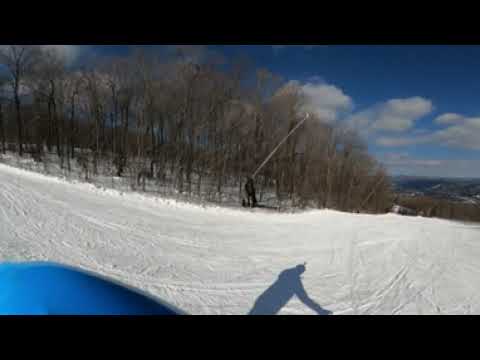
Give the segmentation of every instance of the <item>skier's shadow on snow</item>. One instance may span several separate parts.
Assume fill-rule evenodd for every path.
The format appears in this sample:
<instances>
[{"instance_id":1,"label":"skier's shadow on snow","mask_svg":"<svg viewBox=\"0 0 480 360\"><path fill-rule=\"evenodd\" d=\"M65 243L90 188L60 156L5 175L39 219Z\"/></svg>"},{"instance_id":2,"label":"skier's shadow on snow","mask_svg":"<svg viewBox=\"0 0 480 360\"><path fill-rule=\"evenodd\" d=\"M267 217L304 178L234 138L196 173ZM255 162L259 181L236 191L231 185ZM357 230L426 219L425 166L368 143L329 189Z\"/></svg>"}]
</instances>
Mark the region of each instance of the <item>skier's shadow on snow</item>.
<instances>
[{"instance_id":1,"label":"skier's shadow on snow","mask_svg":"<svg viewBox=\"0 0 480 360\"><path fill-rule=\"evenodd\" d=\"M330 315L331 312L323 308L308 296L303 286L301 276L306 270L305 265L297 265L299 266L282 271L279 275L277 280L263 293L257 298L253 307L248 315L275 315L283 308L294 295L307 306L319 315Z\"/></svg>"}]
</instances>

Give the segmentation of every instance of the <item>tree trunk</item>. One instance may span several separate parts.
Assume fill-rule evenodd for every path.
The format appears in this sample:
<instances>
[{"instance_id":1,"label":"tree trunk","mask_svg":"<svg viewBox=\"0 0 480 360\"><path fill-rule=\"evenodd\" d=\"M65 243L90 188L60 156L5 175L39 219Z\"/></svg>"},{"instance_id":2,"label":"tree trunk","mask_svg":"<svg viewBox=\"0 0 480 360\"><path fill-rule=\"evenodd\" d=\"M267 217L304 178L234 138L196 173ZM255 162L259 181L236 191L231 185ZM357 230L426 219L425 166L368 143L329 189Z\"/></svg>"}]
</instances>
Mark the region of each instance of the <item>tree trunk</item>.
<instances>
[{"instance_id":1,"label":"tree trunk","mask_svg":"<svg viewBox=\"0 0 480 360\"><path fill-rule=\"evenodd\" d=\"M52 142L52 136L53 138L52 129L52 114L51 103L49 100L47 104L48 110L48 122L47 126L48 130L47 135L47 148L48 152L51 152Z\"/></svg>"},{"instance_id":2,"label":"tree trunk","mask_svg":"<svg viewBox=\"0 0 480 360\"><path fill-rule=\"evenodd\" d=\"M63 156L62 157L61 136L62 136L60 127L60 123L57 112L56 105L56 101L52 98L52 103L53 121L55 128L55 134L56 148L57 154L60 160L62 160Z\"/></svg>"},{"instance_id":3,"label":"tree trunk","mask_svg":"<svg viewBox=\"0 0 480 360\"><path fill-rule=\"evenodd\" d=\"M0 139L2 147L2 152L4 155L6 151L5 144L5 129L3 119L3 111L2 104L0 104Z\"/></svg>"},{"instance_id":4,"label":"tree trunk","mask_svg":"<svg viewBox=\"0 0 480 360\"><path fill-rule=\"evenodd\" d=\"M15 87L15 91L14 98L16 112L17 128L18 131L17 136L18 136L19 154L21 156L23 156L23 127L21 113L21 104L19 96L18 82L17 82Z\"/></svg>"}]
</instances>

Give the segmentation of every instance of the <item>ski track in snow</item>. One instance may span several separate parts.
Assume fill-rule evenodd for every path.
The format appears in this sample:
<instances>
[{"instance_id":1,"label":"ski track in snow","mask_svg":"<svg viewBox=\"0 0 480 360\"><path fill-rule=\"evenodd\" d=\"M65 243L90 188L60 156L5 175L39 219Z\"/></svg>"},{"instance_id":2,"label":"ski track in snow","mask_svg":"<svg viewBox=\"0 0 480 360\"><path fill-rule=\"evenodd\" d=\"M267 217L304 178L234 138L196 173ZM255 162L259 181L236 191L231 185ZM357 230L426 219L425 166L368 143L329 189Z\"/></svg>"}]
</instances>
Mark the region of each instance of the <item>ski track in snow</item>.
<instances>
[{"instance_id":1,"label":"ski track in snow","mask_svg":"<svg viewBox=\"0 0 480 360\"><path fill-rule=\"evenodd\" d=\"M89 184L70 182L0 164L0 261L53 261L81 267L113 278L146 291L167 301L192 314L247 314L253 307L257 298L275 282L280 272L307 261L306 270L302 277L303 286L311 299L334 314L480 314L480 227L442 220L400 216L392 214L376 215L350 214L327 210L319 210L296 214L283 214L201 206L97 188ZM315 313L293 296L278 314L310 314Z\"/></svg>"}]
</instances>

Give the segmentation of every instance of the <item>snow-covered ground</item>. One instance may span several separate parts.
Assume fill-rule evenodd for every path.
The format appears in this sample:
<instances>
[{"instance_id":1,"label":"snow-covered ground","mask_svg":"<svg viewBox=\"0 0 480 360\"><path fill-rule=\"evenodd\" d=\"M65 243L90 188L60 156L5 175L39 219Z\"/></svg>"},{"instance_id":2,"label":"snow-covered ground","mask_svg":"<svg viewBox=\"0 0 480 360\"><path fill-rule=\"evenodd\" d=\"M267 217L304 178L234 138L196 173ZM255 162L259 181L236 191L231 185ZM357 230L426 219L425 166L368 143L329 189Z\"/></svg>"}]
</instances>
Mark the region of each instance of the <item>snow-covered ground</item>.
<instances>
[{"instance_id":1,"label":"snow-covered ground","mask_svg":"<svg viewBox=\"0 0 480 360\"><path fill-rule=\"evenodd\" d=\"M132 159L122 177L117 177L115 169L108 158L99 159L97 175L93 175L93 164L89 163L89 175L87 181L83 170L76 160L71 161L71 171L67 171L67 165L61 168L59 159L56 153L47 153L45 149L42 162L35 162L31 156L20 157L15 153L8 151L4 154L0 154L0 163L46 175L58 177L72 181L87 182L98 187L113 189L123 192L140 192L145 195L173 199L201 205L208 203L233 208L241 208L241 202L239 198L239 185L230 179L229 185L223 184L221 195L217 189L217 181L209 179L205 175L202 181L201 194L197 194L198 180L193 176L192 183L192 194L185 191L181 194L174 186L174 177L169 171L169 167L164 168L165 178L161 181L150 179L146 180L145 189L137 184L137 170L134 165L136 159ZM271 189L263 190L260 182L257 186L257 196L262 205L282 211L294 212L299 209L291 206L291 202L287 197L279 203L275 192ZM79 148L76 153L81 153Z\"/></svg>"},{"instance_id":2,"label":"snow-covered ground","mask_svg":"<svg viewBox=\"0 0 480 360\"><path fill-rule=\"evenodd\" d=\"M349 214L326 210L311 211L298 214L284 214L193 205L108 189L99 189L93 185L62 180L0 164L0 261L48 260L77 266L109 276L158 296L192 314L245 314L249 313L310 314L320 313L347 314L449 314L480 313L480 226L418 217L404 217L392 214L384 215ZM301 274L295 267L306 262L306 271Z\"/></svg>"}]
</instances>

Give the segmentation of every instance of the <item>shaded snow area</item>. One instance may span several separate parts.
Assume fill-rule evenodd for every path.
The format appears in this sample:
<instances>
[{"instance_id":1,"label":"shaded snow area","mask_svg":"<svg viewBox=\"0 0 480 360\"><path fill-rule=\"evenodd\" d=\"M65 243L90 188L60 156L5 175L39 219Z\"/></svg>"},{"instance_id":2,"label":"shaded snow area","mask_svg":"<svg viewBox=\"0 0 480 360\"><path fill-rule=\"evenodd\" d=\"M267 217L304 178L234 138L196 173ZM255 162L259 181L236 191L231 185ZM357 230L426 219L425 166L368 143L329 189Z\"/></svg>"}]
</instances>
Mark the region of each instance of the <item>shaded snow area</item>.
<instances>
[{"instance_id":1,"label":"shaded snow area","mask_svg":"<svg viewBox=\"0 0 480 360\"><path fill-rule=\"evenodd\" d=\"M326 210L319 210L293 214L281 214L258 209L254 210L205 207L108 189L100 189L90 184L67 181L0 164L0 261L48 260L76 266L108 276L146 291L167 301L192 314L449 314L480 313L480 226L420 217L403 217L395 214L379 215L350 214Z\"/></svg>"},{"instance_id":2,"label":"shaded snow area","mask_svg":"<svg viewBox=\"0 0 480 360\"><path fill-rule=\"evenodd\" d=\"M96 175L93 174L93 163L89 163L89 177L85 179L85 172L75 159L71 161L71 171L67 171L67 165L61 168L58 156L54 153L45 152L41 162L35 162L31 156L20 157L15 153L7 151L5 155L0 153L0 163L22 169L75 182L89 183L97 187L131 193L136 192L148 196L192 203L199 205L213 204L231 208L242 208L239 193L240 188L238 184L232 184L232 178L228 185L224 184L221 193L218 193L218 181L203 177L202 182L201 193L198 195L198 179L192 178L192 193L178 191L174 186L175 176L169 172L169 167L163 168L163 172L165 176L162 180L150 179L145 179L145 188L137 182L137 171L143 167L135 165L135 159L130 162L129 167L124 172L122 177L117 177L115 168L108 159L98 159L98 171ZM261 184L257 184L257 196L262 205L273 210L292 213L300 210L291 206L291 201L286 197L279 202L274 190L262 188Z\"/></svg>"}]
</instances>

